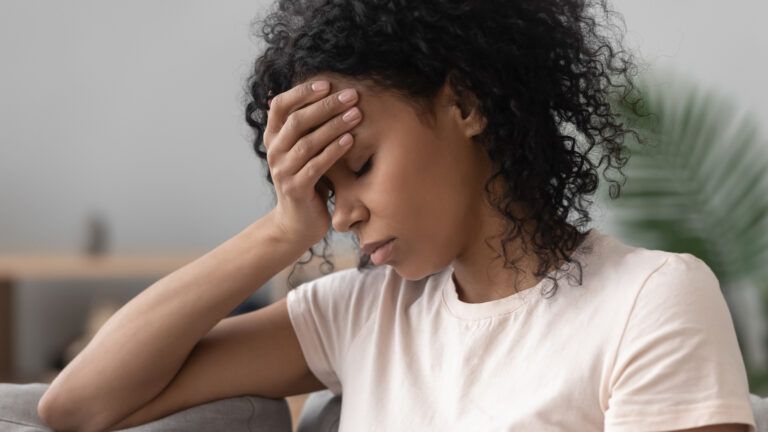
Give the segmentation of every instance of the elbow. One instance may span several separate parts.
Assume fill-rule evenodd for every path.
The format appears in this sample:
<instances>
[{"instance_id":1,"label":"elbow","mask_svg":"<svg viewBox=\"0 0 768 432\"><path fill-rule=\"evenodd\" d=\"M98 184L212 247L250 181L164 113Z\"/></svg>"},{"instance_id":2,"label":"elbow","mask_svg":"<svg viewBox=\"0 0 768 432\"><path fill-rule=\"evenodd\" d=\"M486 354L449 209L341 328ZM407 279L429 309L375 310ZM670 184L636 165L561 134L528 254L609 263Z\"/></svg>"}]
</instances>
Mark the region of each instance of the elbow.
<instances>
[{"instance_id":1,"label":"elbow","mask_svg":"<svg viewBox=\"0 0 768 432\"><path fill-rule=\"evenodd\" d=\"M38 402L37 407L37 414L41 421L47 426L57 431L75 431L78 429L72 424L71 419L67 419L65 415L62 414L62 410L58 409L53 397L49 388L43 395Z\"/></svg>"},{"instance_id":2,"label":"elbow","mask_svg":"<svg viewBox=\"0 0 768 432\"><path fill-rule=\"evenodd\" d=\"M45 425L58 432L85 432L97 430L83 422L78 412L62 403L60 399L51 393L50 389L42 395L37 405L37 412L38 416Z\"/></svg>"},{"instance_id":3,"label":"elbow","mask_svg":"<svg viewBox=\"0 0 768 432\"><path fill-rule=\"evenodd\" d=\"M73 432L81 430L77 426L73 421L73 415L68 415L67 410L61 409L58 405L49 389L42 396L37 405L37 414L44 424L54 430L64 432Z\"/></svg>"}]
</instances>

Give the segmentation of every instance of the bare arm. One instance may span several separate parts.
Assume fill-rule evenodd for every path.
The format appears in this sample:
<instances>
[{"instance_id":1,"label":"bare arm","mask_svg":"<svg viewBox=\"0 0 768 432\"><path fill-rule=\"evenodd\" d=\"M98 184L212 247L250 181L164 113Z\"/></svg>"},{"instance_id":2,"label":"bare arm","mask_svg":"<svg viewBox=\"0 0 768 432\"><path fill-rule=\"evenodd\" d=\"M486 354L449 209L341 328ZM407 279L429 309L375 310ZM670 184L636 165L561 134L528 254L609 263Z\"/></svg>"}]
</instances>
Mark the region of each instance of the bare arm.
<instances>
[{"instance_id":1,"label":"bare arm","mask_svg":"<svg viewBox=\"0 0 768 432\"><path fill-rule=\"evenodd\" d=\"M310 246L292 243L281 237L273 219L273 213L269 213L208 253L156 282L126 304L106 322L86 347L56 378L40 400L38 411L46 422L60 430L81 430L85 424L108 426L132 413L157 396L173 379L195 346L213 327L273 276L299 258Z\"/></svg>"},{"instance_id":2,"label":"bare arm","mask_svg":"<svg viewBox=\"0 0 768 432\"><path fill-rule=\"evenodd\" d=\"M258 310L223 319L197 344L180 370L167 387L156 397L126 418L106 429L98 428L100 432L113 431L144 424L188 408L212 401L238 396L247 395L276 398L308 393L327 388L310 371L289 317L286 297Z\"/></svg>"}]
</instances>

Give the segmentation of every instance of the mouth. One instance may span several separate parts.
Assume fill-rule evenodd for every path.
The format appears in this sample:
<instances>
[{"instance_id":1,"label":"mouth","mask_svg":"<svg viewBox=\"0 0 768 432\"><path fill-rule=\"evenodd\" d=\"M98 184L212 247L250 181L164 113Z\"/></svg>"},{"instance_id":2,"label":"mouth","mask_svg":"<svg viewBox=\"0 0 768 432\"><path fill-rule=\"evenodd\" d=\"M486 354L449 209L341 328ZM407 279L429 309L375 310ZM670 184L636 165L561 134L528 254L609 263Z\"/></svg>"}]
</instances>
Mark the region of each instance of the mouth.
<instances>
[{"instance_id":1,"label":"mouth","mask_svg":"<svg viewBox=\"0 0 768 432\"><path fill-rule=\"evenodd\" d=\"M372 255L376 250L377 249L395 239L395 237L392 237L379 241L365 244L362 249L362 252L368 255Z\"/></svg>"},{"instance_id":2,"label":"mouth","mask_svg":"<svg viewBox=\"0 0 768 432\"><path fill-rule=\"evenodd\" d=\"M376 265L380 265L389 262L393 258L394 250L394 241L397 239L393 239L386 242L382 245L375 249L374 251L370 256L371 261Z\"/></svg>"}]
</instances>

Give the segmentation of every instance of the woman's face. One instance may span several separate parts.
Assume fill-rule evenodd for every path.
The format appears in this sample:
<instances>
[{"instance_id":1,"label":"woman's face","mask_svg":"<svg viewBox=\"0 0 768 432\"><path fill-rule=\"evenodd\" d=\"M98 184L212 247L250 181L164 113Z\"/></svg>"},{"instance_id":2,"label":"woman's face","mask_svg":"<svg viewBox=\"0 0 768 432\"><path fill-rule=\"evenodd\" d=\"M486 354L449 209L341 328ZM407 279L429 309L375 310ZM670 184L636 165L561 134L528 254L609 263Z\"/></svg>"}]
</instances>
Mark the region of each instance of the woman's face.
<instances>
[{"instance_id":1,"label":"woman's face","mask_svg":"<svg viewBox=\"0 0 768 432\"><path fill-rule=\"evenodd\" d=\"M361 246L394 237L392 258L381 265L391 265L403 278L417 280L439 271L463 254L480 231L484 214L483 184L490 173L490 163L484 151L470 139L483 130L477 119L463 119L459 109L451 100L451 95L445 88L437 101L435 125L420 122L417 111L394 93L371 90L357 82L336 75L320 74L310 80L325 79L331 83L331 93L346 88L355 88L359 93L358 106L362 112L362 120L351 132L355 138L352 149L326 172L325 178L335 190L335 208L332 218L333 228L339 232L353 231ZM354 173L363 167L371 157L367 172L357 179Z\"/></svg>"}]
</instances>

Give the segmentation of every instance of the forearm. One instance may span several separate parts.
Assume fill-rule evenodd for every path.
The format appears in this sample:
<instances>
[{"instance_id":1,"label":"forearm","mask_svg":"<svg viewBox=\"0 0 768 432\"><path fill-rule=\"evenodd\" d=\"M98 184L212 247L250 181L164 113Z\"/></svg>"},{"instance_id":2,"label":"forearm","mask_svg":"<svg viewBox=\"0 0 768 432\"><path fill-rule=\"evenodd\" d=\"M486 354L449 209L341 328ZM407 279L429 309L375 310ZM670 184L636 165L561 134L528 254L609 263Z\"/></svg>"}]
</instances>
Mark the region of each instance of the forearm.
<instances>
[{"instance_id":1,"label":"forearm","mask_svg":"<svg viewBox=\"0 0 768 432\"><path fill-rule=\"evenodd\" d=\"M42 399L49 397L52 404L48 414L63 422L64 412L75 426L82 418L107 412L119 419L126 416L160 393L173 378L199 340L238 305L281 270L301 257L309 246L291 244L285 239L279 238L270 213L203 256L154 283L126 304L107 321L81 353L57 376Z\"/></svg>"}]
</instances>

